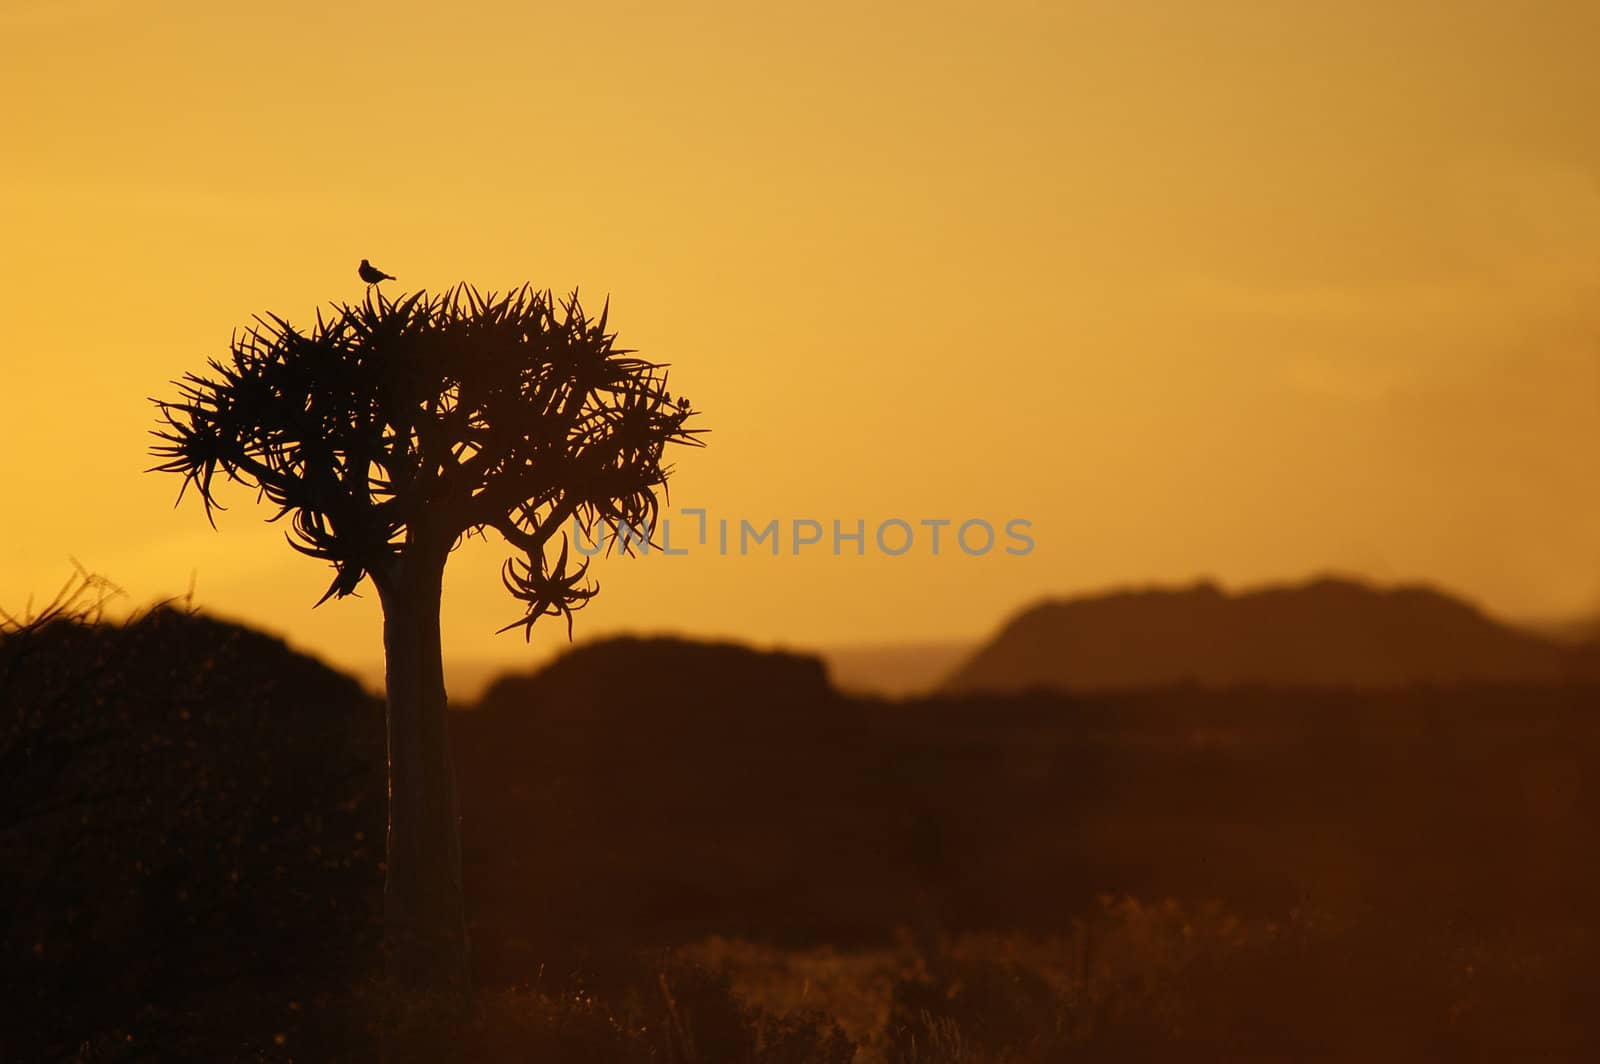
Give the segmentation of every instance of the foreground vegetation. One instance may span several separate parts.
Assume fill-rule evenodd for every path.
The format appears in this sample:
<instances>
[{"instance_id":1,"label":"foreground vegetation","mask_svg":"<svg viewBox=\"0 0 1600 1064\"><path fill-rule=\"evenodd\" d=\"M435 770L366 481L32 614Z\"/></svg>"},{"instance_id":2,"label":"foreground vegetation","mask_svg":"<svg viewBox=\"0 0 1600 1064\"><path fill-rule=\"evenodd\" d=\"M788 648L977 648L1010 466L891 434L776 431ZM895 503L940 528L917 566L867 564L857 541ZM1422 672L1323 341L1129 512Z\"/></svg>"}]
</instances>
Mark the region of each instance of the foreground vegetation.
<instances>
[{"instance_id":1,"label":"foreground vegetation","mask_svg":"<svg viewBox=\"0 0 1600 1064\"><path fill-rule=\"evenodd\" d=\"M580 648L537 676L505 681L451 723L462 768L463 843L478 997L389 993L377 982L383 858L382 709L349 680L252 631L166 608L122 626L58 620L0 635L0 1036L0 1060L473 1060L865 1062L1272 1059L1590 1059L1599 1028L1593 910L1600 865L1591 854L1600 750L1592 688L1487 689L1376 694L1172 691L1081 700L1049 696L889 704L839 697L813 660L671 641L617 641Z\"/></svg>"}]
</instances>

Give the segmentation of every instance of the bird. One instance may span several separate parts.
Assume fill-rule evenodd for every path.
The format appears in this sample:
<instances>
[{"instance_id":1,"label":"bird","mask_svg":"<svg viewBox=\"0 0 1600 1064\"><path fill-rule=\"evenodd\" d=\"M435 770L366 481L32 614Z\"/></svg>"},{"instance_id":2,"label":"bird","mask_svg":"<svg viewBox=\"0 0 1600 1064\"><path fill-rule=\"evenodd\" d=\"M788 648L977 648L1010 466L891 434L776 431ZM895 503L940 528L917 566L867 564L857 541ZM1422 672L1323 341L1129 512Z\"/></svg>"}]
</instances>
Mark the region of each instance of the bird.
<instances>
[{"instance_id":1,"label":"bird","mask_svg":"<svg viewBox=\"0 0 1600 1064\"><path fill-rule=\"evenodd\" d=\"M384 280L394 280L394 277L372 266L367 259L362 259L358 268L358 276L369 285L376 284Z\"/></svg>"}]
</instances>

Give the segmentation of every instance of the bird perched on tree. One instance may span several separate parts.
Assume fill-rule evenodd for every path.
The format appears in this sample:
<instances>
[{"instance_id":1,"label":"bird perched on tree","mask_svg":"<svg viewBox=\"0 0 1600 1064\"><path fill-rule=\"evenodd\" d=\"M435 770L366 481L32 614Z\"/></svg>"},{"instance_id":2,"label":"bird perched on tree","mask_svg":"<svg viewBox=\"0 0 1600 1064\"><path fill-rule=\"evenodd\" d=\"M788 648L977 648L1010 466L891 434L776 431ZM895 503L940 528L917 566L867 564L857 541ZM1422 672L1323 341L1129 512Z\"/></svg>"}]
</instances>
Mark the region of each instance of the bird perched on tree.
<instances>
[{"instance_id":1,"label":"bird perched on tree","mask_svg":"<svg viewBox=\"0 0 1600 1064\"><path fill-rule=\"evenodd\" d=\"M358 274L363 281L370 285L379 283L384 280L394 280L394 277L372 266L366 259L362 259L358 269Z\"/></svg>"}]
</instances>

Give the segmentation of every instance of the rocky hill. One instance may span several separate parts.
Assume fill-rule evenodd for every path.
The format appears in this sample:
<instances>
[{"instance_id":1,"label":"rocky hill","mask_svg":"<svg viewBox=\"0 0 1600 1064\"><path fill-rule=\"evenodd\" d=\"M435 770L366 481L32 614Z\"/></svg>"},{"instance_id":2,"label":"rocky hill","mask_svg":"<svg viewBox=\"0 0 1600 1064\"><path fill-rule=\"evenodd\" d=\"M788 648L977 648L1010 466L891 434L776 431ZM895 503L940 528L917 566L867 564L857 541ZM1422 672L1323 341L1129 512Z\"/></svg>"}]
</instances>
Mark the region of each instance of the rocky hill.
<instances>
[{"instance_id":1,"label":"rocky hill","mask_svg":"<svg viewBox=\"0 0 1600 1064\"><path fill-rule=\"evenodd\" d=\"M1465 601L1423 586L1380 588L1347 579L1322 578L1301 585L1273 586L1231 595L1209 582L1180 589L1128 590L1038 604L1019 614L945 682L946 693L1003 692L1039 689L1085 692L1185 686L1228 688L1251 686L1380 689L1478 684L1556 684L1597 673L1594 647L1572 647L1499 623Z\"/></svg>"}]
</instances>

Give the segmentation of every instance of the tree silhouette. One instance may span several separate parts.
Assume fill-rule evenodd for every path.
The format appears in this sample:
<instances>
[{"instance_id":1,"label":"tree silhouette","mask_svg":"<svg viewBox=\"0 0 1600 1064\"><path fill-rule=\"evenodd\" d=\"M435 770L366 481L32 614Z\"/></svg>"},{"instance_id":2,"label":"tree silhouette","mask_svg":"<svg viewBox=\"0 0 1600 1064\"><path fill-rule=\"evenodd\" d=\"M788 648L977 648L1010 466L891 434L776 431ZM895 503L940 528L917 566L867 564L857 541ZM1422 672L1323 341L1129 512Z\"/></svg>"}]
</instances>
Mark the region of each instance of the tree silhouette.
<instances>
[{"instance_id":1,"label":"tree silhouette","mask_svg":"<svg viewBox=\"0 0 1600 1064\"><path fill-rule=\"evenodd\" d=\"M467 986L468 968L455 785L449 752L439 624L442 578L448 555L467 536L494 530L517 552L503 567L503 583L524 606L523 616L500 630L531 627L544 616L571 616L599 590L586 582L587 562L574 565L562 526L571 521L582 536L622 524L652 536L669 473L662 459L668 444L700 444L688 400L671 398L665 368L615 346L604 309L596 321L584 315L576 292L562 302L527 286L500 296L461 284L439 295L418 293L391 300L371 291L358 305L336 304L306 332L270 315L232 338L230 360L210 360L211 375L186 374L175 401L152 400L160 409L155 471L177 473L197 489L214 528L217 476L253 487L291 521L290 542L300 552L332 563L335 575L321 600L351 595L365 577L376 587L384 615L390 796L384 934L391 979L410 987Z\"/></svg>"}]
</instances>

